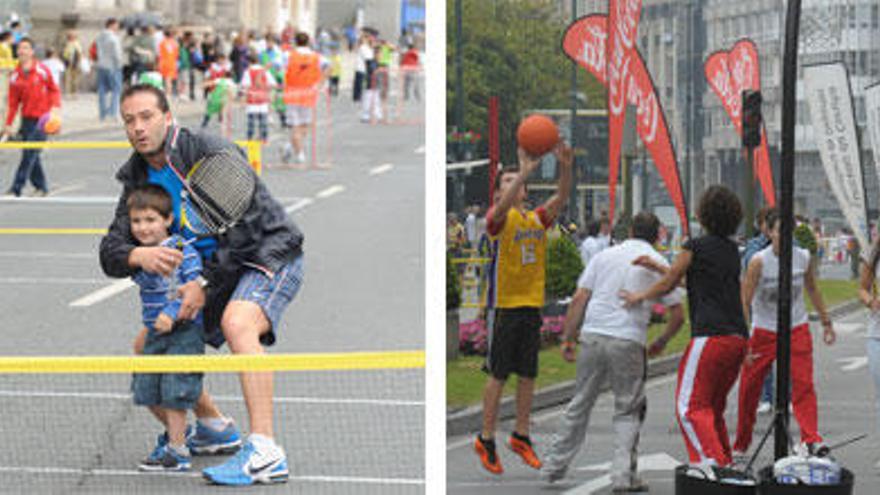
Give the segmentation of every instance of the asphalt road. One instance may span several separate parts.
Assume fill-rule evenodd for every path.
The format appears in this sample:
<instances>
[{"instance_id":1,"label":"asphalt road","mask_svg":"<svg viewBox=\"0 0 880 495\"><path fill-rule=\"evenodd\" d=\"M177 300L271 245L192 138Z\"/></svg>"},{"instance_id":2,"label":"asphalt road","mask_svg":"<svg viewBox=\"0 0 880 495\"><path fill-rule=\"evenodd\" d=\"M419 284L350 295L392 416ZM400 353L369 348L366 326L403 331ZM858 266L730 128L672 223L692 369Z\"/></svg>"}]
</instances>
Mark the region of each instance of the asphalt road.
<instances>
[{"instance_id":1,"label":"asphalt road","mask_svg":"<svg viewBox=\"0 0 880 495\"><path fill-rule=\"evenodd\" d=\"M867 432L869 437L834 453L839 462L856 473L855 493L859 495L875 495L880 477L874 467L880 456L877 440L877 415L874 408L874 390L867 370L865 354L865 314L860 311L834 322L840 338L834 346L827 347L814 337L815 377L819 402L819 430L830 445ZM492 475L482 469L472 447L473 436L449 438L447 450L447 491L452 494L533 494L537 493L602 494L611 492L607 471L613 448L611 421L613 406L610 396L606 394L601 397L593 411L586 444L572 464L567 477L557 484L547 485L539 481L537 473L525 465L505 447L500 452L505 472L501 477ZM652 494L674 494L673 467L688 458L674 418L673 394L676 378L671 375L653 380L648 385L648 417L640 439L640 467ZM540 454L546 449L558 424L562 407L536 413L533 419L533 438ZM736 423L736 393L734 388L728 400L727 424L732 436ZM752 450L757 447L759 436L766 432L771 416L762 414L758 419ZM764 466L772 462L772 437L759 455L756 466ZM499 438L506 439L513 427L512 422L504 422L499 429ZM796 439L799 431L792 417L792 427ZM814 325L813 334L821 333Z\"/></svg>"},{"instance_id":2,"label":"asphalt road","mask_svg":"<svg viewBox=\"0 0 880 495\"><path fill-rule=\"evenodd\" d=\"M305 233L305 281L301 293L286 312L273 353L417 350L424 348L424 128L419 125L370 125L359 123L354 105L344 97L333 105L331 167L319 170L265 169L262 178ZM108 225L121 187L112 176L128 155L124 150L47 151L43 154L52 194L46 198L0 199L0 289L3 313L0 355L127 355L140 324L138 295L132 287L101 299L95 292L120 283L104 276L97 262L98 233L25 234L7 229L102 229ZM127 376L0 376L0 483L0 493L188 493L209 491L197 472L180 475L145 475L135 472L136 464L148 451L159 429L144 409L130 405ZM424 489L424 370L399 371L287 373L277 375L275 389L276 433L289 455L291 483L248 493L422 493ZM247 423L236 375L209 376L205 382L227 413L243 425ZM7 189L18 160L18 152L0 151L0 188ZM263 159L277 164L283 136L275 125ZM121 130L78 135L73 140L124 140ZM196 469L219 462L221 458L195 459ZM244 138L243 121L237 118L235 138Z\"/></svg>"}]
</instances>

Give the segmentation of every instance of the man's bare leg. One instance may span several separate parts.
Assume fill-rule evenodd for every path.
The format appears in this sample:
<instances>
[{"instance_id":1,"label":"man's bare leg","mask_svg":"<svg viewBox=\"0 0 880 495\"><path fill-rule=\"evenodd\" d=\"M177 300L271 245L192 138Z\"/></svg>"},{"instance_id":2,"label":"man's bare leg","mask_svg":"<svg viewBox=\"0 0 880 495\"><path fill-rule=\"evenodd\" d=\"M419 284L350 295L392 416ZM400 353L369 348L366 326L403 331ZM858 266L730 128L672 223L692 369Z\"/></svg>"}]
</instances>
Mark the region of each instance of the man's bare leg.
<instances>
[{"instance_id":1,"label":"man's bare leg","mask_svg":"<svg viewBox=\"0 0 880 495\"><path fill-rule=\"evenodd\" d=\"M231 301L225 309L221 326L231 351L235 354L265 354L258 337L269 330L270 325L258 304L248 301ZM273 372L241 372L240 379L242 390L249 416L251 434L259 434L273 439Z\"/></svg>"}]
</instances>

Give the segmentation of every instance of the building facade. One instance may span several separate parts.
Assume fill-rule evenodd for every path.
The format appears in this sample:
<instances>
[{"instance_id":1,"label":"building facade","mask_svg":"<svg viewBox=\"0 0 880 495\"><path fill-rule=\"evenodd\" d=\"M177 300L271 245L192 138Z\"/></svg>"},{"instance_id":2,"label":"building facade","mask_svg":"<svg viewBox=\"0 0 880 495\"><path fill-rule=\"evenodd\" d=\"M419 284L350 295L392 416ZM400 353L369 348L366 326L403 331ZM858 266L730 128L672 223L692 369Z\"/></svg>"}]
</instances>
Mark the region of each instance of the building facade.
<instances>
[{"instance_id":1,"label":"building facade","mask_svg":"<svg viewBox=\"0 0 880 495\"><path fill-rule=\"evenodd\" d=\"M786 1L780 0L644 0L639 29L639 48L656 86L668 123L691 213L699 196L708 185L722 183L732 187L742 194L745 189L745 161L740 138L720 101L705 81L704 63L714 51L730 49L740 39L749 38L756 44L759 55L764 118L777 187L781 140L781 86ZM870 141L865 129L866 116L863 92L865 87L880 80L880 4L873 0L814 0L803 2L798 65L832 61L844 61L850 75L856 119L861 136L862 156L869 208L874 219L880 206L870 199L880 197L880 191ZM798 81L795 208L797 213L810 217L819 217L835 230L845 224L825 176L812 135L809 112ZM669 205L670 201L650 159L640 149L636 169L647 161L648 206ZM578 15L607 12L607 0L583 0L578 3ZM762 198L759 189L755 197Z\"/></svg>"}]
</instances>

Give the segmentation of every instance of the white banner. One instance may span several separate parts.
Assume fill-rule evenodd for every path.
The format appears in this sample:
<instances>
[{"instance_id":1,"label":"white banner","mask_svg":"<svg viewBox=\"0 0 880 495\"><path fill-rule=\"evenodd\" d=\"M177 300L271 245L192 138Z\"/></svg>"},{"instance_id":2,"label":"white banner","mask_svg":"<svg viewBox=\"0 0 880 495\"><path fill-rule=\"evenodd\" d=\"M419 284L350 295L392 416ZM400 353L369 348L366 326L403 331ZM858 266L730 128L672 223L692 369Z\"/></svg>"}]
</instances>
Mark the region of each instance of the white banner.
<instances>
[{"instance_id":1,"label":"white banner","mask_svg":"<svg viewBox=\"0 0 880 495\"><path fill-rule=\"evenodd\" d=\"M867 221L866 199L848 75L845 66L841 63L831 63L804 67L803 79L806 100L809 107L814 137L826 175L843 214L853 231L861 247L861 251L865 257L870 249Z\"/></svg>"},{"instance_id":2,"label":"white banner","mask_svg":"<svg viewBox=\"0 0 880 495\"><path fill-rule=\"evenodd\" d=\"M870 86L865 89L865 99L867 118L867 126L869 130L874 159L875 168L877 172L877 177L880 178L880 82Z\"/></svg>"}]
</instances>

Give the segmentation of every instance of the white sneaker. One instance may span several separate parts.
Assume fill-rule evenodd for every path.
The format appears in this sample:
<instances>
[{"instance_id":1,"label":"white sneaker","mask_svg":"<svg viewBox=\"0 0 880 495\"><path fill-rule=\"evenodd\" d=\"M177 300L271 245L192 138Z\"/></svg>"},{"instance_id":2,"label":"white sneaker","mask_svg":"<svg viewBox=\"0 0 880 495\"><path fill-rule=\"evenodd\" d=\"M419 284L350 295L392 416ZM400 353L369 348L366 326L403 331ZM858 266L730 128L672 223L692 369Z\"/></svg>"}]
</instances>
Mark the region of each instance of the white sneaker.
<instances>
[{"instance_id":1,"label":"white sneaker","mask_svg":"<svg viewBox=\"0 0 880 495\"><path fill-rule=\"evenodd\" d=\"M292 147L288 142L284 147L282 153L282 162L286 164L289 163L293 155L293 151Z\"/></svg>"},{"instance_id":2,"label":"white sneaker","mask_svg":"<svg viewBox=\"0 0 880 495\"><path fill-rule=\"evenodd\" d=\"M769 413L772 409L772 404L771 406L770 402L761 401L758 406L757 411L758 414L765 414Z\"/></svg>"},{"instance_id":3,"label":"white sneaker","mask_svg":"<svg viewBox=\"0 0 880 495\"><path fill-rule=\"evenodd\" d=\"M296 161L299 163L305 163L306 159L304 151L300 151L296 156Z\"/></svg>"},{"instance_id":4,"label":"white sneaker","mask_svg":"<svg viewBox=\"0 0 880 495\"><path fill-rule=\"evenodd\" d=\"M541 470L539 475L540 481L551 484L556 482L564 478L566 474L566 469L555 470L551 470L544 466Z\"/></svg>"}]
</instances>

